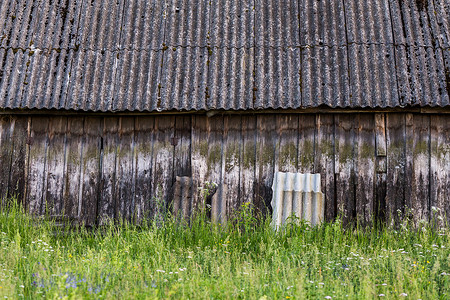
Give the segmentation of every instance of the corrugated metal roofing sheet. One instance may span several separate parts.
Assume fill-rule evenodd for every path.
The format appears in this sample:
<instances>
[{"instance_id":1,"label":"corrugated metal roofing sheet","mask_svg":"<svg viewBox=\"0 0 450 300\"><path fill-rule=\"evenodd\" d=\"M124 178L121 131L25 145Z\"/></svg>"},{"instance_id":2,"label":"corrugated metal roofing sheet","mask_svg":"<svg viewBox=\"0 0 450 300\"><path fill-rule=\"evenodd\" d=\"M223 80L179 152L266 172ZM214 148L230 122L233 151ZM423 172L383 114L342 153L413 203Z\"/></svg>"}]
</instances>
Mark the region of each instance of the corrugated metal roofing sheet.
<instances>
[{"instance_id":1,"label":"corrugated metal roofing sheet","mask_svg":"<svg viewBox=\"0 0 450 300\"><path fill-rule=\"evenodd\" d=\"M308 222L312 225L320 224L324 218L325 201L323 193L321 191L321 178L320 174L306 174L285 172L276 172L274 176L272 188L273 195L271 204L273 209L272 224L275 228L278 228L287 222L289 218L295 217L301 220Z\"/></svg>"},{"instance_id":2,"label":"corrugated metal roofing sheet","mask_svg":"<svg viewBox=\"0 0 450 300\"><path fill-rule=\"evenodd\" d=\"M333 107L363 107L448 106L450 85L450 4L444 0L425 1L407 0L358 1L308 0L287 1L259 0L252 2L242 0L210 1L165 0L161 1L120 0L111 2L80 0L5 0L0 3L0 108L50 108L95 111L149 111L235 109L298 108L326 106Z\"/></svg>"}]
</instances>

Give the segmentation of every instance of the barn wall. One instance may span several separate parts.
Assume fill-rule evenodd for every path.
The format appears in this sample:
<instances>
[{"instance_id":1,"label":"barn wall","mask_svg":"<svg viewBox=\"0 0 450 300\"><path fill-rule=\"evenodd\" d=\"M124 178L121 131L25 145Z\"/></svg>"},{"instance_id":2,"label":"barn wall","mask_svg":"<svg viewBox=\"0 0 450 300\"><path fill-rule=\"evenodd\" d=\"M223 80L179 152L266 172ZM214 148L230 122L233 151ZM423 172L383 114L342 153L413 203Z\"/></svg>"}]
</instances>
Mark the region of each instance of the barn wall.
<instances>
[{"instance_id":1,"label":"barn wall","mask_svg":"<svg viewBox=\"0 0 450 300\"><path fill-rule=\"evenodd\" d=\"M270 211L271 188L274 171L304 172L321 173L323 191L326 201L325 213L327 221L341 215L345 222L356 218L363 223L370 223L376 218L388 221L409 216L416 222L433 218L432 206L440 208L450 217L450 115L401 113L355 113L351 114L245 114L218 115L210 118L199 115L106 116L3 116L0 125L0 192L2 199L15 194L31 213L38 215L64 216L88 225L102 224L109 218L135 220L158 217L161 211L168 208L187 217L197 207L211 204L211 218L222 223L244 202L251 202L262 212ZM205 182L216 182L218 186L213 195L207 195Z\"/></svg>"}]
</instances>

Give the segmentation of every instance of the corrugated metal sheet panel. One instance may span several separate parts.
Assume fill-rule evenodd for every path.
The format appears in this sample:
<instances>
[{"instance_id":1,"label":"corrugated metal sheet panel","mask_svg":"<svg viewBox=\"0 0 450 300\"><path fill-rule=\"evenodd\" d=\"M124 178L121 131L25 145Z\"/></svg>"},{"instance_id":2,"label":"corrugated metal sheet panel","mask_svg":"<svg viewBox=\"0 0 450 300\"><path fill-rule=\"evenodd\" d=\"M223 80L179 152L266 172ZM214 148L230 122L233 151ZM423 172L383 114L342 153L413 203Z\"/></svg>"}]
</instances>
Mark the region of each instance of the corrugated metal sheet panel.
<instances>
[{"instance_id":1,"label":"corrugated metal sheet panel","mask_svg":"<svg viewBox=\"0 0 450 300\"><path fill-rule=\"evenodd\" d=\"M271 204L273 209L272 224L275 228L278 228L287 222L290 217L294 216L313 225L319 224L323 221L324 217L325 200L320 186L321 182L320 174L310 174L275 172L272 188L273 192L273 196Z\"/></svg>"},{"instance_id":2,"label":"corrugated metal sheet panel","mask_svg":"<svg viewBox=\"0 0 450 300\"><path fill-rule=\"evenodd\" d=\"M151 1L126 0L123 15L123 19L121 29L121 40L120 44L121 50L130 50L148 51L152 50L157 51L163 48L167 8L166 1L155 0Z\"/></svg>"},{"instance_id":3,"label":"corrugated metal sheet panel","mask_svg":"<svg viewBox=\"0 0 450 300\"><path fill-rule=\"evenodd\" d=\"M123 9L125 0L109 1L94 1L84 0L82 6L82 11L80 17L77 39L77 42L83 50L96 51L107 51L111 52L121 50L121 44L120 46L123 19L125 15ZM94 67L94 65L86 65L86 68L90 67Z\"/></svg>"},{"instance_id":4,"label":"corrugated metal sheet panel","mask_svg":"<svg viewBox=\"0 0 450 300\"><path fill-rule=\"evenodd\" d=\"M301 71L302 107L316 107L322 104L325 104L331 107L344 107L349 106L349 65L347 51L346 27L345 20L345 12L342 1L323 1L306 0L299 1L300 13L300 36L302 49L301 52Z\"/></svg>"},{"instance_id":5,"label":"corrugated metal sheet panel","mask_svg":"<svg viewBox=\"0 0 450 300\"><path fill-rule=\"evenodd\" d=\"M215 1L211 7L209 46L213 48L249 48L254 46L255 31L254 33L255 11L253 1L241 0L233 0L231 1Z\"/></svg>"},{"instance_id":6,"label":"corrugated metal sheet panel","mask_svg":"<svg viewBox=\"0 0 450 300\"><path fill-rule=\"evenodd\" d=\"M121 0L111 2L80 0L59 0L53 3L49 0L10 0L0 2L0 82L1 108L49 108L110 111L136 111L292 108L327 106L332 107L364 107L449 106L450 83L449 2L443 0L427 1L421 6L417 0L348 1L314 0L283 1L261 0L250 2L241 0L225 1L198 0L194 3L184 0L149 1Z\"/></svg>"},{"instance_id":7,"label":"corrugated metal sheet panel","mask_svg":"<svg viewBox=\"0 0 450 300\"><path fill-rule=\"evenodd\" d=\"M112 105L112 111L119 111L128 110L148 111L157 110L158 96L160 92L160 87L161 67L163 52L162 50L156 51L151 50L147 51L143 50L135 51L125 50L117 53L118 57L116 80L116 88Z\"/></svg>"}]
</instances>

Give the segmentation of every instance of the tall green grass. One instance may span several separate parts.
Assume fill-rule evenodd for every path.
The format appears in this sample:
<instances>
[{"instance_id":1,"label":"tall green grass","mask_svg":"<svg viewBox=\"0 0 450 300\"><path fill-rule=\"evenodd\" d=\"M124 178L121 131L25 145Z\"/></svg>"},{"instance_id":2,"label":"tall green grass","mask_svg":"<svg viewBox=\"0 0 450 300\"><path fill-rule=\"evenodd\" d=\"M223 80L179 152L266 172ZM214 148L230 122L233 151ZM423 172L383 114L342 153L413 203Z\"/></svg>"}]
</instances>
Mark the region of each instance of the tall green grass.
<instances>
[{"instance_id":1,"label":"tall green grass","mask_svg":"<svg viewBox=\"0 0 450 300\"><path fill-rule=\"evenodd\" d=\"M313 228L304 223L292 224L275 233L268 221L256 221L249 206L245 205L233 220L226 225L212 224L200 213L188 226L167 215L163 226L151 223L137 227L127 223L94 229L59 227L48 221L39 221L23 213L19 207L13 205L0 213L0 297L33 299L38 297L72 299L86 298L147 299L159 298L224 299L240 298L251 299L354 299L371 298L450 299L450 240L448 230L428 227L414 228L408 225L397 228L373 228L343 227L339 221Z\"/></svg>"}]
</instances>

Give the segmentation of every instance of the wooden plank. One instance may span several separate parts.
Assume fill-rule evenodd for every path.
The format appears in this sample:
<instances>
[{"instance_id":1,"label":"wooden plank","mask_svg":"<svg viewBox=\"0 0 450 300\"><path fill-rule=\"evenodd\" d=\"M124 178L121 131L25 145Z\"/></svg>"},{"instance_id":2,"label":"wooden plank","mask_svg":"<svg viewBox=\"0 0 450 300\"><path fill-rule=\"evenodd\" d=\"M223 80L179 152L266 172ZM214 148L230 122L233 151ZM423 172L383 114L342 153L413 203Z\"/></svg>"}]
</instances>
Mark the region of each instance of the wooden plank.
<instances>
[{"instance_id":1,"label":"wooden plank","mask_svg":"<svg viewBox=\"0 0 450 300\"><path fill-rule=\"evenodd\" d=\"M81 209L81 202L80 197L81 193L81 176L82 160L83 138L84 117L69 117L68 121L66 137L66 150L65 179L63 199L64 203L64 215L69 217L71 219L78 219Z\"/></svg>"},{"instance_id":2,"label":"wooden plank","mask_svg":"<svg viewBox=\"0 0 450 300\"><path fill-rule=\"evenodd\" d=\"M299 172L304 173L314 173L315 146L316 117L315 115L309 114L302 114L297 117L299 117L298 134L299 138L298 155L298 166Z\"/></svg>"},{"instance_id":3,"label":"wooden plank","mask_svg":"<svg viewBox=\"0 0 450 300\"><path fill-rule=\"evenodd\" d=\"M386 173L377 173L376 175L375 192L375 217L378 222L380 222L385 223L386 221L386 193L387 185L386 181L387 175Z\"/></svg>"},{"instance_id":4,"label":"wooden plank","mask_svg":"<svg viewBox=\"0 0 450 300\"><path fill-rule=\"evenodd\" d=\"M80 222L86 226L92 226L96 225L98 210L97 208L98 204L99 192L100 170L101 143L102 119L98 117L85 117L83 135L84 141L82 151L81 185L80 189L81 193L80 198L80 210L79 218Z\"/></svg>"},{"instance_id":5,"label":"wooden plank","mask_svg":"<svg viewBox=\"0 0 450 300\"><path fill-rule=\"evenodd\" d=\"M175 123L175 138L171 141L175 148L174 165L174 176L192 176L191 163L191 116L185 115L176 116Z\"/></svg>"},{"instance_id":6,"label":"wooden plank","mask_svg":"<svg viewBox=\"0 0 450 300\"><path fill-rule=\"evenodd\" d=\"M325 221L332 221L337 215L337 205L335 195L335 135L334 133L335 129L334 116L330 114L316 114L316 123L315 143L314 147L315 151L314 166L314 173L321 173L321 190L325 197Z\"/></svg>"},{"instance_id":7,"label":"wooden plank","mask_svg":"<svg viewBox=\"0 0 450 300\"><path fill-rule=\"evenodd\" d=\"M273 134L276 132L276 120L274 115L257 115L256 126L257 130L256 145L256 157L255 180L255 197L254 199L255 209L264 216L268 213L272 212L271 202L272 198L272 183L275 169L276 151L276 147L278 138L277 134Z\"/></svg>"},{"instance_id":8,"label":"wooden plank","mask_svg":"<svg viewBox=\"0 0 450 300\"><path fill-rule=\"evenodd\" d=\"M376 145L375 122L373 114L358 114L356 120L357 124L356 137L356 190L355 194L356 204L356 212L358 221L364 225L372 225L374 214L374 204L373 200L375 195L374 186L376 179L375 165L376 155Z\"/></svg>"},{"instance_id":9,"label":"wooden plank","mask_svg":"<svg viewBox=\"0 0 450 300\"><path fill-rule=\"evenodd\" d=\"M134 215L135 211L134 206L135 178L134 174L135 162L133 158L134 154L134 117L121 117L120 122L119 139L117 160L116 167L116 184L117 196L115 200L116 203L115 208L116 209L115 218L121 217L130 222L134 219Z\"/></svg>"},{"instance_id":10,"label":"wooden plank","mask_svg":"<svg viewBox=\"0 0 450 300\"><path fill-rule=\"evenodd\" d=\"M40 215L45 212L45 208L43 204L44 198L45 197L44 192L47 154L48 136L48 127L49 121L48 117L34 116L31 121L30 136L29 142L30 144L28 175L27 182L27 197L29 212L36 215Z\"/></svg>"},{"instance_id":11,"label":"wooden plank","mask_svg":"<svg viewBox=\"0 0 450 300\"><path fill-rule=\"evenodd\" d=\"M387 175L386 179L387 183L386 190L386 215L387 222L391 224L399 220L398 217L403 215L404 209L405 173L405 146L405 114L390 113L386 115L387 154Z\"/></svg>"},{"instance_id":12,"label":"wooden plank","mask_svg":"<svg viewBox=\"0 0 450 300\"><path fill-rule=\"evenodd\" d=\"M28 138L27 130L30 117L20 116L14 119L14 127L12 140L14 145L13 146L12 158L10 177L8 191L9 197L14 197L18 200L23 204L25 204L25 172L27 163L26 156L28 146L27 142Z\"/></svg>"},{"instance_id":13,"label":"wooden plank","mask_svg":"<svg viewBox=\"0 0 450 300\"><path fill-rule=\"evenodd\" d=\"M101 179L99 183L100 195L98 206L98 216L99 224L102 225L117 219L120 212L117 201L118 201L118 194L116 177L117 159L117 154L119 146L118 136L119 126L119 117L106 117L102 119L103 125L102 135L100 149L101 147Z\"/></svg>"},{"instance_id":14,"label":"wooden plank","mask_svg":"<svg viewBox=\"0 0 450 300\"><path fill-rule=\"evenodd\" d=\"M179 180L174 183L171 196L171 204L173 209L172 212L176 215L183 213L186 220L191 213L193 197L192 192L192 186L188 188L186 185L192 182L191 155L191 116L181 116L175 116L175 138L171 141L174 146L174 159L173 178L179 178ZM189 181L187 177L191 178Z\"/></svg>"},{"instance_id":15,"label":"wooden plank","mask_svg":"<svg viewBox=\"0 0 450 300\"><path fill-rule=\"evenodd\" d=\"M450 162L450 116L446 115L430 115L430 137L431 143L430 147L431 151L430 168L430 207L434 207L438 212L432 212L434 222L441 226L445 223L444 216L448 217L446 221L450 223L450 174L449 170Z\"/></svg>"},{"instance_id":16,"label":"wooden plank","mask_svg":"<svg viewBox=\"0 0 450 300\"><path fill-rule=\"evenodd\" d=\"M63 195L65 179L65 152L66 148L65 145L66 139L67 117L55 116L50 118L49 123L47 165L47 171L46 175L47 179L46 192L46 204L45 204L50 215L55 216L63 214Z\"/></svg>"},{"instance_id":17,"label":"wooden plank","mask_svg":"<svg viewBox=\"0 0 450 300\"><path fill-rule=\"evenodd\" d=\"M203 197L202 190L203 185L206 180L207 169L208 147L208 143L207 120L206 116L194 115L192 118L192 136L191 155L191 159L193 183L193 204L194 210L201 209L205 208L205 198Z\"/></svg>"},{"instance_id":18,"label":"wooden plank","mask_svg":"<svg viewBox=\"0 0 450 300\"><path fill-rule=\"evenodd\" d=\"M224 117L223 150L222 168L223 180L222 209L224 216L221 222L225 222L227 216L233 216L239 209L242 203L240 201L240 170L241 166L240 145L242 140L241 131L241 115L228 115ZM225 203L226 205L226 211L225 208Z\"/></svg>"},{"instance_id":19,"label":"wooden plank","mask_svg":"<svg viewBox=\"0 0 450 300\"><path fill-rule=\"evenodd\" d=\"M255 168L256 156L256 116L252 115L242 115L241 120L241 144L240 148L241 166L239 185L240 195L239 204L248 203L254 203Z\"/></svg>"},{"instance_id":20,"label":"wooden plank","mask_svg":"<svg viewBox=\"0 0 450 300\"><path fill-rule=\"evenodd\" d=\"M11 168L12 164L11 164L13 148L13 143L12 138L14 127L14 120L9 116L2 116L0 120L0 166L1 164L0 173L0 206L1 208L8 195L8 189L10 177L9 175Z\"/></svg>"},{"instance_id":21,"label":"wooden plank","mask_svg":"<svg viewBox=\"0 0 450 300\"><path fill-rule=\"evenodd\" d=\"M338 215L342 215L344 225L356 217L355 180L355 128L355 117L352 115L336 115L335 142L335 147L336 151L335 158L336 188L336 195Z\"/></svg>"},{"instance_id":22,"label":"wooden plank","mask_svg":"<svg viewBox=\"0 0 450 300\"><path fill-rule=\"evenodd\" d=\"M386 156L386 131L385 114L383 113L376 113L375 116L376 139L376 155L379 156Z\"/></svg>"},{"instance_id":23,"label":"wooden plank","mask_svg":"<svg viewBox=\"0 0 450 300\"><path fill-rule=\"evenodd\" d=\"M413 115L410 113L405 113L405 141L406 145L405 150L405 163L404 168L405 172L404 191L404 201L403 205L404 211L402 218L411 218L413 213L412 198L412 183L411 181L413 177L413 157L412 148L414 145L414 132Z\"/></svg>"},{"instance_id":24,"label":"wooden plank","mask_svg":"<svg viewBox=\"0 0 450 300\"><path fill-rule=\"evenodd\" d=\"M152 202L156 216L157 222L162 222L167 206L169 191L173 183L172 179L173 171L172 173L173 165L174 147L171 141L174 136L175 116L159 116L155 118L155 136L153 144L153 156L152 187L153 193L152 198Z\"/></svg>"},{"instance_id":25,"label":"wooden plank","mask_svg":"<svg viewBox=\"0 0 450 300\"><path fill-rule=\"evenodd\" d=\"M226 221L226 200L223 196L223 185L224 185L222 172L223 148L223 140L224 118L223 116L216 116L207 118L208 144L207 173L207 181L211 183L215 183L217 186L216 192L211 196L211 221L220 223ZM203 188L205 188L205 182Z\"/></svg>"},{"instance_id":26,"label":"wooden plank","mask_svg":"<svg viewBox=\"0 0 450 300\"><path fill-rule=\"evenodd\" d=\"M408 176L405 180L411 184L405 190L405 199L406 205L411 211L411 217L414 224L418 224L420 220L429 221L430 215L430 127L430 116L419 114L407 114L406 119L406 145L407 143L406 152L406 175ZM409 123L413 126L408 126Z\"/></svg>"},{"instance_id":27,"label":"wooden plank","mask_svg":"<svg viewBox=\"0 0 450 300\"><path fill-rule=\"evenodd\" d=\"M135 134L135 158L136 162L135 187L135 215L138 222L147 220L151 217L151 211L150 206L152 195L152 188L151 184L153 160L152 162L153 152L154 116L136 117Z\"/></svg>"},{"instance_id":28,"label":"wooden plank","mask_svg":"<svg viewBox=\"0 0 450 300\"><path fill-rule=\"evenodd\" d=\"M298 168L298 141L299 143L298 134L299 124L298 115L292 114L278 114L276 118L278 133L279 138L277 144L277 157L275 169L282 172L297 172Z\"/></svg>"}]
</instances>

